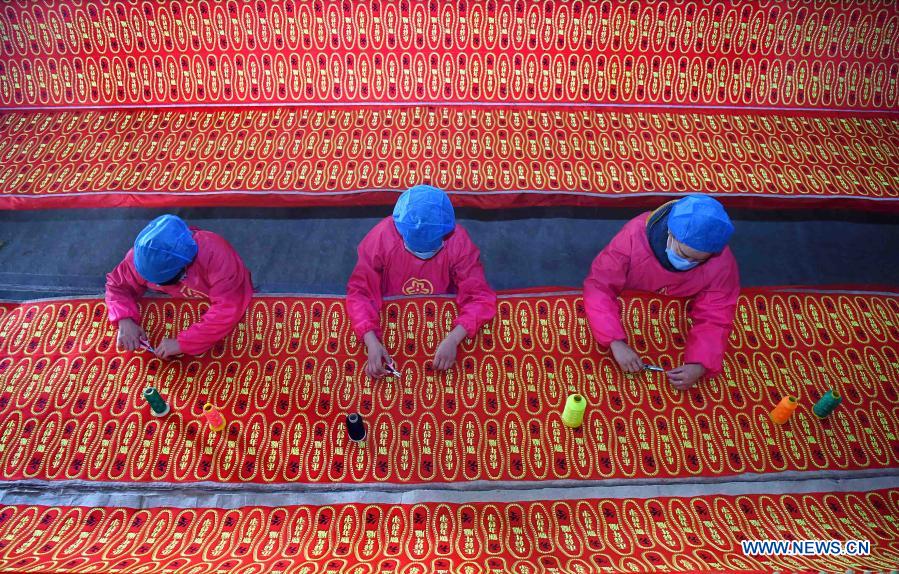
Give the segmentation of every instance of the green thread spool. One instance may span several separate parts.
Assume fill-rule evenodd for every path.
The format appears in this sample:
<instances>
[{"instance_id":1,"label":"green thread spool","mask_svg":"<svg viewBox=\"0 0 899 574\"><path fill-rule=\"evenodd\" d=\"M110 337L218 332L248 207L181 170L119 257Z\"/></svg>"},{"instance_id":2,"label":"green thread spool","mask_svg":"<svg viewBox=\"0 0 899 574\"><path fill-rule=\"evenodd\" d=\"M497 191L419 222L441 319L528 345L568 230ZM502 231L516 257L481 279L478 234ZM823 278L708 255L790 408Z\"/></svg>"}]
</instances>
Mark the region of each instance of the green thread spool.
<instances>
[{"instance_id":1,"label":"green thread spool","mask_svg":"<svg viewBox=\"0 0 899 574\"><path fill-rule=\"evenodd\" d=\"M160 417L167 415L170 411L170 407L161 396L155 387L147 387L143 392L143 396L150 405L153 416Z\"/></svg>"},{"instance_id":2,"label":"green thread spool","mask_svg":"<svg viewBox=\"0 0 899 574\"><path fill-rule=\"evenodd\" d=\"M562 417L562 421L565 426L572 428L579 428L582 424L587 403L583 396L579 394L572 394L567 398Z\"/></svg>"},{"instance_id":3,"label":"green thread spool","mask_svg":"<svg viewBox=\"0 0 899 574\"><path fill-rule=\"evenodd\" d=\"M830 390L824 394L814 406L813 411L814 415L822 419L831 414L842 401L842 398L840 394L834 390Z\"/></svg>"}]
</instances>

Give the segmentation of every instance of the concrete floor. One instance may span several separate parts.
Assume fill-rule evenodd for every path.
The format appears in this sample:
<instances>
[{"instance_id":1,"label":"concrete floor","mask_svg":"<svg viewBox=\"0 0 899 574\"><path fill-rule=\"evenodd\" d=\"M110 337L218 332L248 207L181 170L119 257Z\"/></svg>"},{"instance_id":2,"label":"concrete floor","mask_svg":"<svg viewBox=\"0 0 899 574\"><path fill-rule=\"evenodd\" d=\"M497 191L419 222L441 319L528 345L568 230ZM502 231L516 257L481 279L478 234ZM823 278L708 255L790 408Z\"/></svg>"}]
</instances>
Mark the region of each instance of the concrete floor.
<instances>
[{"instance_id":1,"label":"concrete floor","mask_svg":"<svg viewBox=\"0 0 899 574\"><path fill-rule=\"evenodd\" d=\"M899 218L850 212L800 211L794 213L732 210L737 229L731 245L739 262L743 286L869 284L899 287L899 268L895 251L899 243ZM355 248L361 238L381 218L390 214L390 207L327 209L198 208L172 210L191 224L220 233L232 243L250 266L258 291L272 293L342 293L356 259ZM0 298L19 300L40 297L94 294L102 293L105 273L117 264L141 228L152 218L167 211L157 209L77 209L0 213ZM580 286L594 257L627 220L641 212L633 209L532 208L499 212L458 210L457 217L480 247L489 282L498 290L545 286Z\"/></svg>"}]
</instances>

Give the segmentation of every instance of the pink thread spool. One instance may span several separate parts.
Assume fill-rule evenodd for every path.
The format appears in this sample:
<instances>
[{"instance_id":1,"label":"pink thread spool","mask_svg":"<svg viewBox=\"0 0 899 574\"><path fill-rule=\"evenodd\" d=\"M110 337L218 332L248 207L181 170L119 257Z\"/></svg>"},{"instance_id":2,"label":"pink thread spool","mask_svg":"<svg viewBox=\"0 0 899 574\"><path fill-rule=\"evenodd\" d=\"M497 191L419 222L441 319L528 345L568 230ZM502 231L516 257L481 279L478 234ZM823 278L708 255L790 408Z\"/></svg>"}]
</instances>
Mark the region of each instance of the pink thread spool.
<instances>
[{"instance_id":1,"label":"pink thread spool","mask_svg":"<svg viewBox=\"0 0 899 574\"><path fill-rule=\"evenodd\" d=\"M215 409L211 403L206 403L203 408L203 414L210 428L214 431L221 431L226 427L226 422L223 416L219 411Z\"/></svg>"}]
</instances>

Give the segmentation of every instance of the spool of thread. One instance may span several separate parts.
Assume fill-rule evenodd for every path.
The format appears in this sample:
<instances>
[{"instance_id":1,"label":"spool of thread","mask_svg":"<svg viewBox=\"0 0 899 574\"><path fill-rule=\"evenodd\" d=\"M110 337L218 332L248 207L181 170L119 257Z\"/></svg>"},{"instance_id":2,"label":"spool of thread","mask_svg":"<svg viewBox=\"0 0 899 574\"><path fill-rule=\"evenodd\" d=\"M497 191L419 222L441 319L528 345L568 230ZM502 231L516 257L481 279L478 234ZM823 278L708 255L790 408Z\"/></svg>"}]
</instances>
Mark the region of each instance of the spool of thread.
<instances>
[{"instance_id":1,"label":"spool of thread","mask_svg":"<svg viewBox=\"0 0 899 574\"><path fill-rule=\"evenodd\" d=\"M834 390L830 390L822 396L813 407L813 412L815 416L822 419L831 414L842 401L842 396Z\"/></svg>"},{"instance_id":2,"label":"spool of thread","mask_svg":"<svg viewBox=\"0 0 899 574\"><path fill-rule=\"evenodd\" d=\"M770 416L773 422L780 425L784 424L791 416L798 406L798 398L791 396L787 396L782 398L778 405L771 411Z\"/></svg>"},{"instance_id":3,"label":"spool of thread","mask_svg":"<svg viewBox=\"0 0 899 574\"><path fill-rule=\"evenodd\" d=\"M150 406L152 415L158 417L166 416L170 411L170 407L161 396L156 388L151 386L146 388L143 392L143 396Z\"/></svg>"},{"instance_id":4,"label":"spool of thread","mask_svg":"<svg viewBox=\"0 0 899 574\"><path fill-rule=\"evenodd\" d=\"M211 403L206 403L203 408L203 414L210 428L214 431L221 431L226 427L226 422L223 416L219 411L215 409Z\"/></svg>"},{"instance_id":5,"label":"spool of thread","mask_svg":"<svg viewBox=\"0 0 899 574\"><path fill-rule=\"evenodd\" d=\"M355 442L361 442L365 440L366 436L366 431L363 419L361 415L357 413L352 413L347 415L346 420L346 425L349 438Z\"/></svg>"},{"instance_id":6,"label":"spool of thread","mask_svg":"<svg viewBox=\"0 0 899 574\"><path fill-rule=\"evenodd\" d=\"M565 426L572 428L579 428L582 424L587 403L583 396L579 394L572 394L567 398L562 417L562 421Z\"/></svg>"}]
</instances>

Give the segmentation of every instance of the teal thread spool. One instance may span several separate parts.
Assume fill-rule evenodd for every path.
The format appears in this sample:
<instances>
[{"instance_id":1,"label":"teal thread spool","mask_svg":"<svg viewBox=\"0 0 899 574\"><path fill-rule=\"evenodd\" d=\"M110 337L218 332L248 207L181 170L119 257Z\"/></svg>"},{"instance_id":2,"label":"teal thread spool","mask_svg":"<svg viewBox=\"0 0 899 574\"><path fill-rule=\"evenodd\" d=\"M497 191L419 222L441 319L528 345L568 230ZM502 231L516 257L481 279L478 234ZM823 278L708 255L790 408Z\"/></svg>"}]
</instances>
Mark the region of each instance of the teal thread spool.
<instances>
[{"instance_id":1,"label":"teal thread spool","mask_svg":"<svg viewBox=\"0 0 899 574\"><path fill-rule=\"evenodd\" d=\"M155 387L147 387L143 392L143 396L150 405L153 416L160 417L167 415L170 411L170 407L161 396Z\"/></svg>"},{"instance_id":2,"label":"teal thread spool","mask_svg":"<svg viewBox=\"0 0 899 574\"><path fill-rule=\"evenodd\" d=\"M826 417L832 413L842 401L841 395L834 390L828 390L816 403L813 408L814 415L822 419Z\"/></svg>"}]
</instances>

